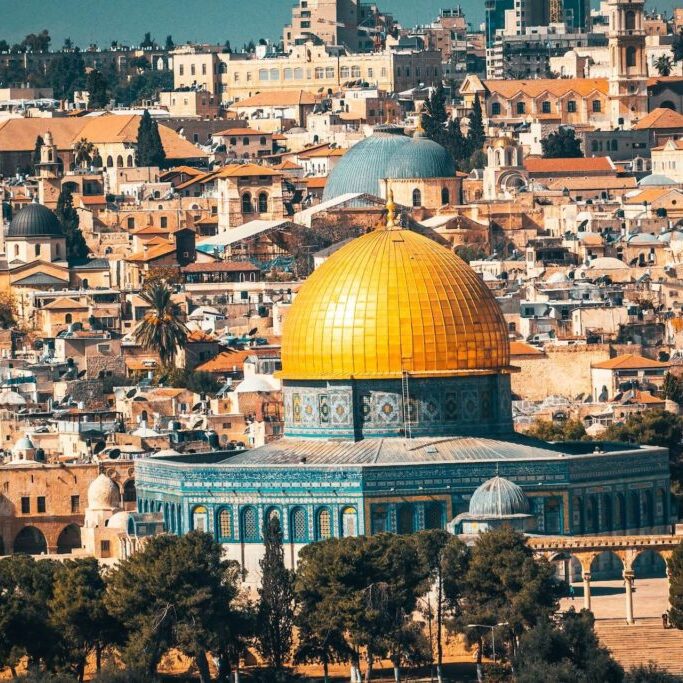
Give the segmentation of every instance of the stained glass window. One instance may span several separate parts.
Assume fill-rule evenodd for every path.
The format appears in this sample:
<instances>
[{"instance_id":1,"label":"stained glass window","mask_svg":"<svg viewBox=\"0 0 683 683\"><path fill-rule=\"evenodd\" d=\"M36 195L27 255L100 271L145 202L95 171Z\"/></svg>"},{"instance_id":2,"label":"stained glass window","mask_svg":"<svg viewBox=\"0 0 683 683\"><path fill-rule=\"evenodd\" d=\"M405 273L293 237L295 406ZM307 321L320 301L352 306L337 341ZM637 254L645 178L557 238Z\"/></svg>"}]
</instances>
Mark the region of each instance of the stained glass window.
<instances>
[{"instance_id":1,"label":"stained glass window","mask_svg":"<svg viewBox=\"0 0 683 683\"><path fill-rule=\"evenodd\" d=\"M291 538L296 542L305 542L307 537L306 528L306 517L304 509L299 506L292 511L291 518Z\"/></svg>"},{"instance_id":2,"label":"stained glass window","mask_svg":"<svg viewBox=\"0 0 683 683\"><path fill-rule=\"evenodd\" d=\"M318 516L318 538L321 540L327 539L331 537L331 521L330 512L328 508L324 508L319 511Z\"/></svg>"},{"instance_id":3,"label":"stained glass window","mask_svg":"<svg viewBox=\"0 0 683 683\"><path fill-rule=\"evenodd\" d=\"M258 525L256 508L248 507L243 510L243 535L245 540L258 540Z\"/></svg>"},{"instance_id":4,"label":"stained glass window","mask_svg":"<svg viewBox=\"0 0 683 683\"><path fill-rule=\"evenodd\" d=\"M218 524L219 534L220 538L228 538L232 537L232 520L230 511L227 509L223 509L219 512L218 519Z\"/></svg>"}]
</instances>

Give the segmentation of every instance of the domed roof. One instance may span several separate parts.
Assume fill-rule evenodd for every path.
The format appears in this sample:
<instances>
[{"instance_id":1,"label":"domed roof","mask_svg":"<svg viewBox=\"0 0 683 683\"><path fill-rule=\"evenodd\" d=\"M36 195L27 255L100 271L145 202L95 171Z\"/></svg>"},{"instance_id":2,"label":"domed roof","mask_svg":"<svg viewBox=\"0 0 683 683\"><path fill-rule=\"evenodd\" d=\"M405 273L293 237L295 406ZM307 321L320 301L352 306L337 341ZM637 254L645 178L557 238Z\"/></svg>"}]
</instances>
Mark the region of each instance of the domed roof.
<instances>
[{"instance_id":1,"label":"domed roof","mask_svg":"<svg viewBox=\"0 0 683 683\"><path fill-rule=\"evenodd\" d=\"M0 392L0 405L10 405L19 406L26 405L27 401L21 394L15 391L9 390L4 390Z\"/></svg>"},{"instance_id":2,"label":"domed roof","mask_svg":"<svg viewBox=\"0 0 683 683\"><path fill-rule=\"evenodd\" d=\"M473 494L469 506L469 514L473 516L500 518L520 514L529 514L529 503L521 488L512 482L499 476L495 476L478 487Z\"/></svg>"},{"instance_id":3,"label":"domed roof","mask_svg":"<svg viewBox=\"0 0 683 683\"><path fill-rule=\"evenodd\" d=\"M390 159L386 172L386 177L392 179L419 178L441 178L454 176L456 168L454 160L444 147L423 135L416 134L408 144L401 147Z\"/></svg>"},{"instance_id":4,"label":"domed roof","mask_svg":"<svg viewBox=\"0 0 683 683\"><path fill-rule=\"evenodd\" d=\"M261 374L256 374L249 376L239 383L235 388L235 393L247 393L270 392L280 391L280 388L278 380L269 375Z\"/></svg>"},{"instance_id":5,"label":"domed roof","mask_svg":"<svg viewBox=\"0 0 683 683\"><path fill-rule=\"evenodd\" d=\"M88 489L88 508L94 510L114 509L119 507L120 500L119 489L109 476L101 472L96 479L91 483Z\"/></svg>"},{"instance_id":6,"label":"domed roof","mask_svg":"<svg viewBox=\"0 0 683 683\"><path fill-rule=\"evenodd\" d=\"M638 187L649 186L660 186L677 185L677 182L669 177L661 174L652 174L642 178L638 183Z\"/></svg>"},{"instance_id":7,"label":"domed roof","mask_svg":"<svg viewBox=\"0 0 683 683\"><path fill-rule=\"evenodd\" d=\"M17 452L22 451L34 450L35 446L29 437L25 435L16 442L12 450Z\"/></svg>"},{"instance_id":8,"label":"domed roof","mask_svg":"<svg viewBox=\"0 0 683 683\"><path fill-rule=\"evenodd\" d=\"M282 347L282 379L317 380L359 378L398 378L405 371L426 376L442 376L503 371L509 367L509 343L506 323L491 291L464 261L429 238L408 230L381 229L359 237L337 251L311 275L300 289L285 320Z\"/></svg>"},{"instance_id":9,"label":"domed roof","mask_svg":"<svg viewBox=\"0 0 683 683\"><path fill-rule=\"evenodd\" d=\"M376 131L371 135L353 146L341 158L329 175L323 194L323 200L328 200L349 193L367 193L380 196L380 180L387 177L387 167L393 155L399 150L411 143L411 139L405 136L386 132Z\"/></svg>"},{"instance_id":10,"label":"domed roof","mask_svg":"<svg viewBox=\"0 0 683 683\"><path fill-rule=\"evenodd\" d=\"M55 214L46 207L37 203L31 203L19 211L13 218L11 222L6 236L10 238L31 237L63 237L64 235L60 224Z\"/></svg>"},{"instance_id":11,"label":"domed roof","mask_svg":"<svg viewBox=\"0 0 683 683\"><path fill-rule=\"evenodd\" d=\"M109 519L106 524L107 528L117 529L123 531L127 531L132 514L126 511L119 511L121 512L114 513Z\"/></svg>"}]
</instances>

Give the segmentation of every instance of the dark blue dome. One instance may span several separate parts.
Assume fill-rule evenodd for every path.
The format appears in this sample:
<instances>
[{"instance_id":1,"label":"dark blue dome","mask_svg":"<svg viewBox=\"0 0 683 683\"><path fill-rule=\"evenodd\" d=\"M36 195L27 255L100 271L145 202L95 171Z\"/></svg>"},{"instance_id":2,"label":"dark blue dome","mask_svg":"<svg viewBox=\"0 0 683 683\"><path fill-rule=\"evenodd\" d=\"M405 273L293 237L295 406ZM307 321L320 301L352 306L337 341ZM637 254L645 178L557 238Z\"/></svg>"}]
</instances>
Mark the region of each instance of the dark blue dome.
<instances>
[{"instance_id":1,"label":"dark blue dome","mask_svg":"<svg viewBox=\"0 0 683 683\"><path fill-rule=\"evenodd\" d=\"M349 193L365 193L380 196L380 180L388 177L387 170L391 158L401 149L411 143L411 139L405 136L384 132L374 132L372 135L354 145L342 158L330 174L323 195L323 200L328 200Z\"/></svg>"},{"instance_id":2,"label":"dark blue dome","mask_svg":"<svg viewBox=\"0 0 683 683\"><path fill-rule=\"evenodd\" d=\"M387 178L394 179L420 178L424 179L431 178L441 178L454 176L456 169L454 160L444 147L425 136L416 136L410 142L393 155L387 168Z\"/></svg>"},{"instance_id":3,"label":"dark blue dome","mask_svg":"<svg viewBox=\"0 0 683 683\"><path fill-rule=\"evenodd\" d=\"M11 222L6 236L10 238L29 237L63 237L64 235L60 224L55 214L46 207L37 203L31 203L19 211L14 217Z\"/></svg>"},{"instance_id":4,"label":"dark blue dome","mask_svg":"<svg viewBox=\"0 0 683 683\"><path fill-rule=\"evenodd\" d=\"M506 479L497 476L481 484L474 492L470 501L469 512L471 516L494 518L499 518L521 514L529 514L529 503L521 487Z\"/></svg>"}]
</instances>

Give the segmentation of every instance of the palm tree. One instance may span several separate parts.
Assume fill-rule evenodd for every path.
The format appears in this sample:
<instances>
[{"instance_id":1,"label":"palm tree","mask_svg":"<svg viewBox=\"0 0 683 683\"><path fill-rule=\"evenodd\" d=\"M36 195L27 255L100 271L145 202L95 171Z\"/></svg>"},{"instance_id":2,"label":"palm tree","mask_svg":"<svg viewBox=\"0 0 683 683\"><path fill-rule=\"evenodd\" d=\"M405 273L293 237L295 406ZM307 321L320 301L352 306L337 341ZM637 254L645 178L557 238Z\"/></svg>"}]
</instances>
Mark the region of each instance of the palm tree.
<instances>
[{"instance_id":1,"label":"palm tree","mask_svg":"<svg viewBox=\"0 0 683 683\"><path fill-rule=\"evenodd\" d=\"M673 63L672 58L668 55L663 54L658 57L654 65L659 75L665 77L670 75L672 70Z\"/></svg>"},{"instance_id":2,"label":"palm tree","mask_svg":"<svg viewBox=\"0 0 683 683\"><path fill-rule=\"evenodd\" d=\"M172 291L165 282L156 282L141 293L142 298L152 306L134 332L135 340L147 350L154 350L158 352L161 361L164 366L172 366L178 349L185 346L187 339L187 330L180 318L181 314L180 306L172 300Z\"/></svg>"},{"instance_id":3,"label":"palm tree","mask_svg":"<svg viewBox=\"0 0 683 683\"><path fill-rule=\"evenodd\" d=\"M74 144L75 162L79 167L87 167L91 162L93 158L93 153L96 151L93 143L84 138L82 138Z\"/></svg>"}]
</instances>

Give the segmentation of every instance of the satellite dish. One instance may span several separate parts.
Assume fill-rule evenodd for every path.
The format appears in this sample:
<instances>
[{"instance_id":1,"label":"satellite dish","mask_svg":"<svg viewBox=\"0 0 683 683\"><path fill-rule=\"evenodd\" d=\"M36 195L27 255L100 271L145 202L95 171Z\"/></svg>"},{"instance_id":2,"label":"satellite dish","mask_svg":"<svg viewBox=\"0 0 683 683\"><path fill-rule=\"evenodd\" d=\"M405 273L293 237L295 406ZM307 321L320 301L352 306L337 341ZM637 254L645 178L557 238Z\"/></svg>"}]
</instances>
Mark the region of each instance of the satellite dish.
<instances>
[{"instance_id":1,"label":"satellite dish","mask_svg":"<svg viewBox=\"0 0 683 683\"><path fill-rule=\"evenodd\" d=\"M138 389L131 389L133 390L129 390L126 394L126 398L131 398L136 394L137 390Z\"/></svg>"},{"instance_id":2,"label":"satellite dish","mask_svg":"<svg viewBox=\"0 0 683 683\"><path fill-rule=\"evenodd\" d=\"M87 371L88 370L82 370L82 371L78 373L77 378L80 379L86 375Z\"/></svg>"},{"instance_id":3,"label":"satellite dish","mask_svg":"<svg viewBox=\"0 0 683 683\"><path fill-rule=\"evenodd\" d=\"M98 454L106 447L106 443L103 441L98 441L95 445L93 450L94 454Z\"/></svg>"},{"instance_id":4,"label":"satellite dish","mask_svg":"<svg viewBox=\"0 0 683 683\"><path fill-rule=\"evenodd\" d=\"M248 332L248 336L254 336L258 332L258 328L253 328Z\"/></svg>"},{"instance_id":5,"label":"satellite dish","mask_svg":"<svg viewBox=\"0 0 683 683\"><path fill-rule=\"evenodd\" d=\"M110 459L115 459L119 457L121 453L120 449L116 448L110 451L108 455Z\"/></svg>"}]
</instances>

